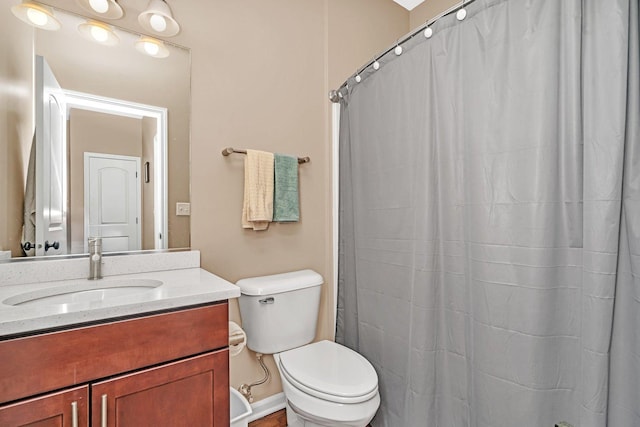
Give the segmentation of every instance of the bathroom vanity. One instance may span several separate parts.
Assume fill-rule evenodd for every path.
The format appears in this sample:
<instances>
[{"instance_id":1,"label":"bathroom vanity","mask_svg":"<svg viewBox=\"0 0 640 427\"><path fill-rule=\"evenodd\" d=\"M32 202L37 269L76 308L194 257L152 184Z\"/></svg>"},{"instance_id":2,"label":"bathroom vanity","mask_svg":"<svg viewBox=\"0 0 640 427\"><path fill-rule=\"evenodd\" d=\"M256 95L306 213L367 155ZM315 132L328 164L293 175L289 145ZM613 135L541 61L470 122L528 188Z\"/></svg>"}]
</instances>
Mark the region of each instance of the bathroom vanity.
<instances>
[{"instance_id":1,"label":"bathroom vanity","mask_svg":"<svg viewBox=\"0 0 640 427\"><path fill-rule=\"evenodd\" d=\"M206 306L156 314L114 322L7 340L0 343L0 401L14 403L0 407L0 425L7 426L45 422L49 425L69 425L65 421L77 418L79 426L160 425L225 426L229 422L227 302Z\"/></svg>"},{"instance_id":2,"label":"bathroom vanity","mask_svg":"<svg viewBox=\"0 0 640 427\"><path fill-rule=\"evenodd\" d=\"M229 426L228 299L240 293L235 286L199 268L178 270L141 273L117 276L118 280L156 280L163 283L144 295L136 295L64 304L46 302L55 289L62 289L60 283L50 282L27 285L0 286L0 426L34 425L39 426ZM20 295L50 295L33 311L28 304L11 306L11 302L24 300ZM65 289L86 283L80 279L64 281ZM106 277L103 282L107 288L114 278ZM34 318L27 317L31 309Z\"/></svg>"}]
</instances>

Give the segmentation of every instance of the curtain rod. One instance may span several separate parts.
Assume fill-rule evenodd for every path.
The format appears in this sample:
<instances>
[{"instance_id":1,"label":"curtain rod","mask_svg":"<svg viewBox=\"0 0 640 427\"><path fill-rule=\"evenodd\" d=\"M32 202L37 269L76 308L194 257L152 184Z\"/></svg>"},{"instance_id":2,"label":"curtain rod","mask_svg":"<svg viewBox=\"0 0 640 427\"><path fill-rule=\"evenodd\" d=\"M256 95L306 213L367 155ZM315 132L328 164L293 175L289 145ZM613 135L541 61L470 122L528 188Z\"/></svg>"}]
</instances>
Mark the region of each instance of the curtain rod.
<instances>
[{"instance_id":1,"label":"curtain rod","mask_svg":"<svg viewBox=\"0 0 640 427\"><path fill-rule=\"evenodd\" d=\"M475 2L477 0L470 0L466 1L462 0L459 5L453 6L430 19L426 23L397 40L397 43L375 56L372 61L367 62L364 66L360 68L348 78L345 81L338 89L329 91L329 100L334 103L338 103L341 97L340 90L347 86L349 80L371 65L378 59L375 58L381 58L393 50L398 46L412 39L416 35L420 33L437 21L442 18L452 14L465 7Z\"/></svg>"},{"instance_id":2,"label":"curtain rod","mask_svg":"<svg viewBox=\"0 0 640 427\"><path fill-rule=\"evenodd\" d=\"M247 151L243 149L235 149L231 147L227 147L222 151L222 155L224 156L228 156L235 153L238 154L247 154ZM307 157L298 157L297 159L299 164L307 163L310 162L310 157L306 156Z\"/></svg>"}]
</instances>

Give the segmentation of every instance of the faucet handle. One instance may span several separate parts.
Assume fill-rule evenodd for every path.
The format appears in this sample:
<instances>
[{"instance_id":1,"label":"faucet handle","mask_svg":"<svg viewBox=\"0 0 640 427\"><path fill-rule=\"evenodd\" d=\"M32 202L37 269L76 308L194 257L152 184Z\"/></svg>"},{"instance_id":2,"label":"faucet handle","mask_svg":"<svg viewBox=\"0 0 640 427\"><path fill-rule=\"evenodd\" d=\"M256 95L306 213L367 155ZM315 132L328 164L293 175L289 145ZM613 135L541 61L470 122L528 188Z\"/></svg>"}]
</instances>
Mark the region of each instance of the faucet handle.
<instances>
[{"instance_id":1,"label":"faucet handle","mask_svg":"<svg viewBox=\"0 0 640 427\"><path fill-rule=\"evenodd\" d=\"M101 246L102 244L102 237L90 237L89 236L88 241L89 246Z\"/></svg>"}]
</instances>

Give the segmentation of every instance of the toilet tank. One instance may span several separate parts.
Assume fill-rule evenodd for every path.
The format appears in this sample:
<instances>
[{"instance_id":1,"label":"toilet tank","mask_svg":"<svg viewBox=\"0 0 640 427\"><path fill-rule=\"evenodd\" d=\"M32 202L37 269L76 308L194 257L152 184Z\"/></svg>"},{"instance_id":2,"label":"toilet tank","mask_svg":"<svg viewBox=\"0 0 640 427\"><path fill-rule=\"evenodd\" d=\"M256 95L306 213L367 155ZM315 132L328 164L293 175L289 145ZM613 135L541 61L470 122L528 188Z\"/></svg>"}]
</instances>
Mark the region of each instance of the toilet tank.
<instances>
[{"instance_id":1,"label":"toilet tank","mask_svg":"<svg viewBox=\"0 0 640 427\"><path fill-rule=\"evenodd\" d=\"M315 338L320 298L321 286L323 282L323 277L314 270L303 270L274 275L249 278L240 280L236 284L241 288L241 295L239 301L242 324L247 336L247 347L256 352L266 354L274 354L310 343Z\"/></svg>"}]
</instances>

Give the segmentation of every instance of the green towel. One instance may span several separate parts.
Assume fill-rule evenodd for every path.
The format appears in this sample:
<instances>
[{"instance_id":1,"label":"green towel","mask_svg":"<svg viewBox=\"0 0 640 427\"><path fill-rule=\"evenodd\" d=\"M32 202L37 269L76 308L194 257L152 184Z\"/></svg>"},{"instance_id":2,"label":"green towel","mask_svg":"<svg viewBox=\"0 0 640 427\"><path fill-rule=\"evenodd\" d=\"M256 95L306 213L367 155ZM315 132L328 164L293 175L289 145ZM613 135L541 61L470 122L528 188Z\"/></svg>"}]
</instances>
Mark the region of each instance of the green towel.
<instances>
[{"instance_id":1,"label":"green towel","mask_svg":"<svg viewBox=\"0 0 640 427\"><path fill-rule=\"evenodd\" d=\"M274 187L273 222L295 222L299 221L299 205L298 182L298 161L296 157L276 153L274 156L274 175L275 173Z\"/></svg>"}]
</instances>

